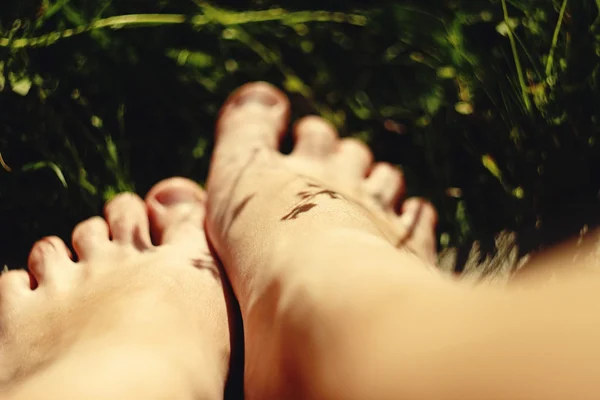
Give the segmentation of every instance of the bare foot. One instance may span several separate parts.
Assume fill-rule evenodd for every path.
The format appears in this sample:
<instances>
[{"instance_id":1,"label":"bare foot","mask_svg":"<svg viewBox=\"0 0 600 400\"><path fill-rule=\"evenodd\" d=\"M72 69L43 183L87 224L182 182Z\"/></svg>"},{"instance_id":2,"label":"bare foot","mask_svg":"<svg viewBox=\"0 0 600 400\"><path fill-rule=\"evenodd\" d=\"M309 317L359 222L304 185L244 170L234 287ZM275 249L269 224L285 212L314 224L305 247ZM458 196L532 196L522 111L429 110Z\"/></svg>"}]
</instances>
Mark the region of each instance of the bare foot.
<instances>
[{"instance_id":1,"label":"bare foot","mask_svg":"<svg viewBox=\"0 0 600 400\"><path fill-rule=\"evenodd\" d=\"M263 337L266 333L267 316L277 312L279 300L286 303L284 289L279 289L294 271L283 272L273 265L286 264L286 253L295 252L293 242L314 234L317 226L327 225L338 228L352 228L352 232L366 232L375 237L382 237L400 249L408 249L427 263L434 264L436 259L434 230L437 217L432 205L418 199L406 200L399 215L395 211L404 188L403 177L399 171L387 164L372 164L372 154L365 145L354 139L340 139L335 129L320 117L305 117L294 126L296 145L291 155L285 156L278 151L278 144L288 125L289 103L284 93L265 83L252 83L244 86L231 95L223 107L216 128L217 141L208 182L208 196L207 231L226 269L240 303L245 324L246 356L246 382L258 385L261 379L258 364L268 365ZM260 398L257 391L250 389L251 395ZM274 259L285 260L278 264ZM254 306L262 302L264 306Z\"/></svg>"},{"instance_id":2,"label":"bare foot","mask_svg":"<svg viewBox=\"0 0 600 400\"><path fill-rule=\"evenodd\" d=\"M222 398L230 354L228 315L223 286L219 272L209 250L203 230L204 214L204 193L197 187L173 179L155 187L149 194L145 203L137 196L130 194L119 195L105 207L106 220L96 217L82 223L73 230L73 244L80 261L74 262L65 244L58 237L48 237L35 244L29 258L30 275L24 270L5 273L0 278L0 391L15 399L46 398L152 399L158 398L203 399ZM152 245L150 231L159 245Z\"/></svg>"},{"instance_id":3,"label":"bare foot","mask_svg":"<svg viewBox=\"0 0 600 400\"><path fill-rule=\"evenodd\" d=\"M297 206L280 216L284 220L292 220L314 207L314 199L319 196L343 196L369 211L376 222L377 229L395 245L407 247L429 263L434 264L436 259L435 230L437 215L431 204L419 199L410 199L404 202L399 215L395 211L404 189L403 176L397 168L385 163L372 164L372 155L367 146L354 138L340 139L335 129L322 118L312 116L303 118L293 127L297 145L291 155L285 156L278 151L278 143L288 124L289 102L283 93L266 83L251 83L242 87L232 94L222 108L217 127L217 142L209 180L208 228L218 250L231 246L232 234L231 229L246 207L259 196L276 196L280 186L301 179L303 190L296 193Z\"/></svg>"}]
</instances>

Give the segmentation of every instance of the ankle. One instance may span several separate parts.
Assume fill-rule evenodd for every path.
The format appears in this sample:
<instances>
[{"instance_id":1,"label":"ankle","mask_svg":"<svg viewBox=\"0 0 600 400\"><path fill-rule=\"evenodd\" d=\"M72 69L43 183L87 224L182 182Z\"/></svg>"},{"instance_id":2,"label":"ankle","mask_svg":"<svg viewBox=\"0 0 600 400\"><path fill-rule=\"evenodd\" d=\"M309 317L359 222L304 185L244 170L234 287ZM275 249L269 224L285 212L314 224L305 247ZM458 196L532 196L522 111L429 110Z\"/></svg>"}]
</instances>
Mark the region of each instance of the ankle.
<instances>
[{"instance_id":1,"label":"ankle","mask_svg":"<svg viewBox=\"0 0 600 400\"><path fill-rule=\"evenodd\" d=\"M454 287L457 283L429 266L419 258L408 251L396 248L380 235L360 229L343 227L324 229L317 232L300 234L293 237L281 238L270 249L270 256L263 265L267 273L261 274L260 280L254 280L251 295L243 303L260 310L264 319L266 314L273 317L272 323L290 317L292 321L303 315L313 316L316 321L333 321L340 315L339 311L347 307L349 299L353 299L351 303L357 305L344 316L356 315L359 320L362 315L368 315L372 304L376 304L384 298L400 293L411 293L423 284ZM303 325L312 325L304 320ZM321 327L321 322L314 322Z\"/></svg>"}]
</instances>

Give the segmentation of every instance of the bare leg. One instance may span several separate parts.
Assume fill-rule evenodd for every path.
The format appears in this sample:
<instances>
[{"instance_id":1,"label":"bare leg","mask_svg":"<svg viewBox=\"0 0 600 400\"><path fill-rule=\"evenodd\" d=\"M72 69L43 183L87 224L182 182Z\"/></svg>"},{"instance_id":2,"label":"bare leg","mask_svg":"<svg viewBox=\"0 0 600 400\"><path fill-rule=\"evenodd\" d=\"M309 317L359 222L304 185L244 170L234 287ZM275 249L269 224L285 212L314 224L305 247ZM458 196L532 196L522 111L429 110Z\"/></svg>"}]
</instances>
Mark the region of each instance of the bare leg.
<instances>
[{"instance_id":1,"label":"bare leg","mask_svg":"<svg viewBox=\"0 0 600 400\"><path fill-rule=\"evenodd\" d=\"M221 277L207 245L203 229L204 211L204 195L198 187L181 187L174 181L155 188L149 195L146 204L138 197L130 194L120 195L106 206L106 220L96 217L77 225L73 233L73 243L79 257L79 262L72 262L67 246L57 237L44 238L33 247L29 261L30 276L26 271L12 271L0 276L0 397L10 399L221 399L228 369L230 348L227 305ZM150 237L150 230L159 245L153 246Z\"/></svg>"},{"instance_id":2,"label":"bare leg","mask_svg":"<svg viewBox=\"0 0 600 400\"><path fill-rule=\"evenodd\" d=\"M245 326L246 356L246 394L249 399L292 398L331 399L555 399L600 397L596 382L600 349L595 344L600 331L600 316L596 311L598 274L584 282L574 280L563 286L541 287L531 284L506 288L488 285L476 287L453 280L430 268L433 217L416 219L415 230L406 231L384 202L374 207L365 177L371 162L369 151L355 142L338 139L333 129L317 118L304 119L295 129L297 147L289 158L277 152L278 139L287 126L288 102L284 95L267 84L248 84L232 95L223 108L217 127L217 143L209 180L208 233L224 263L240 304ZM420 251L411 251L407 238L418 237L413 242Z\"/></svg>"},{"instance_id":3,"label":"bare leg","mask_svg":"<svg viewBox=\"0 0 600 400\"><path fill-rule=\"evenodd\" d=\"M353 309L359 315L374 305L361 300L372 292L380 292L373 299L382 300L392 290L395 294L415 280L430 280L438 286L443 280L429 268L435 260L435 210L428 204L414 198L405 203L399 216L394 211L403 188L402 178L398 171L384 164L371 165L372 157L367 147L354 140L340 140L332 127L320 118L307 117L295 126L297 145L292 155L286 158L276 151L277 139L285 129L288 110L287 98L264 83L246 86L231 96L223 109L217 129L218 140L209 181L209 234L225 264L240 302L245 323L247 395L251 398L275 398L297 392L299 397L317 395L299 392L298 384L305 390L314 389L320 375L320 357L328 358L332 352L317 349L314 336L327 327L318 320L323 316L337 329L352 329L348 314L332 310ZM302 318L302 326L296 326L297 318ZM304 375L304 369L314 371Z\"/></svg>"}]
</instances>

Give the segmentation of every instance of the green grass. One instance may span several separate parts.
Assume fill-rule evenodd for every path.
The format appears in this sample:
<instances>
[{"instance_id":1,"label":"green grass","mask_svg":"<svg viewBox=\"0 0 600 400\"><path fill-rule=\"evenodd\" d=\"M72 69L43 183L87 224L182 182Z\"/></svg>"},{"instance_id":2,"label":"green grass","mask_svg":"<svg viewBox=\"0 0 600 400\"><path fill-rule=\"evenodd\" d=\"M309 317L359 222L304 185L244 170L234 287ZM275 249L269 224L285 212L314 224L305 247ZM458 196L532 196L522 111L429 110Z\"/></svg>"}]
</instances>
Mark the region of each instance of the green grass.
<instances>
[{"instance_id":1,"label":"green grass","mask_svg":"<svg viewBox=\"0 0 600 400\"><path fill-rule=\"evenodd\" d=\"M442 245L469 248L473 241L480 241L485 251L493 251L493 237L502 230L517 231L522 253L575 234L583 224L596 225L598 220L600 105L599 75L600 45L600 3L582 0L538 1L514 0L487 0L367 2L319 2L319 7L300 1L272 1L219 2L159 0L143 2L60 0L5 1L0 8L0 242L0 265L22 266L33 241L47 234L58 234L67 240L73 224L101 211L102 203L124 189L143 193L158 180L175 174L205 180L212 146L212 130L217 110L229 92L249 80L267 80L289 92L294 108L294 119L313 112L330 119L345 136L356 136L372 145L376 158L402 166L408 179L409 194L430 198L441 212L439 232Z\"/></svg>"}]
</instances>

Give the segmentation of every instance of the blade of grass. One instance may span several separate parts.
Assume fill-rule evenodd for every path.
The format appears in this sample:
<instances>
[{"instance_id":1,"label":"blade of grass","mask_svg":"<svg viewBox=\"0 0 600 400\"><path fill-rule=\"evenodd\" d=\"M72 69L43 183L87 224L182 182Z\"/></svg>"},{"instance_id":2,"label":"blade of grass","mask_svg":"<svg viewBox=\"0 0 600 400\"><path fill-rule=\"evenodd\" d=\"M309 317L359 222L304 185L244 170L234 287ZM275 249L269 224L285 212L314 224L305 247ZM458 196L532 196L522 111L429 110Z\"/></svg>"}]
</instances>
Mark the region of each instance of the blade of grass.
<instances>
[{"instance_id":1,"label":"blade of grass","mask_svg":"<svg viewBox=\"0 0 600 400\"><path fill-rule=\"evenodd\" d=\"M524 76L513 31L510 24L510 20L506 3L506 0L501 0L505 23L506 23L508 35L511 46L512 51L521 91L523 101L527 112L531 114L532 108L531 101L529 97L528 90Z\"/></svg>"},{"instance_id":2,"label":"blade of grass","mask_svg":"<svg viewBox=\"0 0 600 400\"><path fill-rule=\"evenodd\" d=\"M600 24L600 0L595 0L597 8L598 8L598 14L590 29L594 34L597 28Z\"/></svg>"},{"instance_id":3,"label":"blade of grass","mask_svg":"<svg viewBox=\"0 0 600 400\"><path fill-rule=\"evenodd\" d=\"M61 170L58 165L53 162L47 161L39 161L39 162L27 164L22 167L22 171L33 171L38 170L44 168L51 168L54 172L64 187L67 188L68 186L64 176Z\"/></svg>"},{"instance_id":4,"label":"blade of grass","mask_svg":"<svg viewBox=\"0 0 600 400\"><path fill-rule=\"evenodd\" d=\"M36 24L36 29L40 28L43 24L43 23L54 15L58 12L66 5L71 1L69 0L59 0L46 10L43 15L42 15L37 19Z\"/></svg>"},{"instance_id":5,"label":"blade of grass","mask_svg":"<svg viewBox=\"0 0 600 400\"><path fill-rule=\"evenodd\" d=\"M545 71L547 77L551 76L554 59L554 57L558 42L558 39L568 2L568 0L564 0L562 6L560 10L559 17L553 36L552 42L548 58ZM597 3L600 3L600 0L597 0Z\"/></svg>"},{"instance_id":6,"label":"blade of grass","mask_svg":"<svg viewBox=\"0 0 600 400\"><path fill-rule=\"evenodd\" d=\"M525 54L530 63L531 64L534 71L537 76L541 76L541 72L539 68L540 66L538 62L533 58L531 53L529 52L524 43L520 38L519 35L515 34L514 36L516 40Z\"/></svg>"},{"instance_id":7,"label":"blade of grass","mask_svg":"<svg viewBox=\"0 0 600 400\"><path fill-rule=\"evenodd\" d=\"M216 22L227 26L269 21L280 21L286 24L292 24L310 22L328 22L345 23L358 26L366 26L367 18L363 15L326 12L288 12L283 9L273 9L268 11L245 12L236 13L219 10L219 13L213 14L212 18L206 15L197 15L190 18L181 14L139 14L123 15L105 18L94 21L86 25L82 24L76 28L52 32L37 37L13 39L9 37L0 38L0 47L9 47L15 49L33 46L45 46L53 44L59 39L81 34L87 32L105 28L118 29L128 27L138 27L158 25L166 25L190 23L195 26L201 26ZM63 10L68 12L69 8L65 6Z\"/></svg>"}]
</instances>

